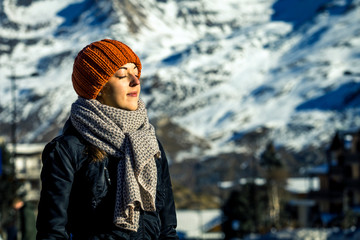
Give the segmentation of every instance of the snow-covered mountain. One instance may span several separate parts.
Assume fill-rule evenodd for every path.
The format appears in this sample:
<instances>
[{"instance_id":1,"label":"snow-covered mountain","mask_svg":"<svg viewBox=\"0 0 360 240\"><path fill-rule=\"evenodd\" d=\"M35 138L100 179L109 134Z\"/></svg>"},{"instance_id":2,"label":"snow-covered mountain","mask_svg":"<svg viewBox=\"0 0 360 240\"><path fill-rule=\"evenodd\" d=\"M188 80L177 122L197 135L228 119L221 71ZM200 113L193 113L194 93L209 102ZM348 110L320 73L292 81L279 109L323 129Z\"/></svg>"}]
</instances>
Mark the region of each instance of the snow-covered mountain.
<instances>
[{"instance_id":1,"label":"snow-covered mountain","mask_svg":"<svg viewBox=\"0 0 360 240\"><path fill-rule=\"evenodd\" d=\"M0 0L0 120L1 124L0 135L9 136L13 110L11 90L11 79L16 79L17 140L21 142L46 142L57 134L69 113L70 105L77 98L71 86L72 63L78 51L91 42L105 38L113 38L124 42L133 48L142 60L143 98L148 105L151 120L158 125L160 135L172 142L175 161L190 158L199 158L232 152L261 151L259 147L241 143L246 134L259 132L263 141L271 139L277 144L296 151L309 147L319 147L328 142L337 129L360 128L360 68L360 0L186 0L61 0Z\"/></svg>"}]
</instances>

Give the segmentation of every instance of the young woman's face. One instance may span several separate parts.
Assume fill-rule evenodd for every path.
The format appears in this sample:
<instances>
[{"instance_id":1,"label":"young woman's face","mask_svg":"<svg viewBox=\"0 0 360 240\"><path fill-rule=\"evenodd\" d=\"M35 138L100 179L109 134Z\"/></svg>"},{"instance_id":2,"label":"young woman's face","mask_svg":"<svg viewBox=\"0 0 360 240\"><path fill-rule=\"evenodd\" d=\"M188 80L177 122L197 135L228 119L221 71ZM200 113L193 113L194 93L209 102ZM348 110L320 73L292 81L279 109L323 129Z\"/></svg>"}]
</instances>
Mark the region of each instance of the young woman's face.
<instances>
[{"instance_id":1,"label":"young woman's face","mask_svg":"<svg viewBox=\"0 0 360 240\"><path fill-rule=\"evenodd\" d=\"M140 91L141 90L140 83L138 76L138 69L134 63L127 63L118 69L115 73L104 86L100 92L97 98L100 102L106 105L131 111L137 110Z\"/></svg>"}]
</instances>

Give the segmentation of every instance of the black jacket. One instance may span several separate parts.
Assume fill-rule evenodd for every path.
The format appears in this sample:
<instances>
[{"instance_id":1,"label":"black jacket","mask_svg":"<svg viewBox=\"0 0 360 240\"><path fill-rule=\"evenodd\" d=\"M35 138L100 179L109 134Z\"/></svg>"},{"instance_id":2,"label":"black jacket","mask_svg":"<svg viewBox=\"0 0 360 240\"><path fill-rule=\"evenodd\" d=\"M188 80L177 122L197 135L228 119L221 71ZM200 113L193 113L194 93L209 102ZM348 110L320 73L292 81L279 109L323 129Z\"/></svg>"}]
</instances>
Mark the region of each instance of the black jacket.
<instances>
[{"instance_id":1,"label":"black jacket","mask_svg":"<svg viewBox=\"0 0 360 240\"><path fill-rule=\"evenodd\" d=\"M48 239L71 239L76 240L89 239L93 240L104 239L178 239L175 228L177 224L172 190L167 161L164 151L160 143L161 158L156 160L158 174L156 204L156 212L148 212L142 211L140 215L139 228L136 233L118 228L113 223L116 188L116 174L117 164L121 159L109 157L100 162L91 162L86 153L87 143L72 125L70 119L65 125L63 134L51 141L45 148L42 156L43 166L41 174L42 186L41 195L38 209L37 226L37 240Z\"/></svg>"}]
</instances>

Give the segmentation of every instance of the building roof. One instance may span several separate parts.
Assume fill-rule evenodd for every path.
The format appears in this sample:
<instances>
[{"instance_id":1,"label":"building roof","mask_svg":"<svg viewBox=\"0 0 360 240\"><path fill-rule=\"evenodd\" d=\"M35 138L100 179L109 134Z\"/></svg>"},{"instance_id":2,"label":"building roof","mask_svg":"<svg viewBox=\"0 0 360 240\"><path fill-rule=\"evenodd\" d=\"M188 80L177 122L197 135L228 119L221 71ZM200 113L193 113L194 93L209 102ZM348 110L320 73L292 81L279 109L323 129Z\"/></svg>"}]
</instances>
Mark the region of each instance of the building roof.
<instances>
[{"instance_id":1,"label":"building roof","mask_svg":"<svg viewBox=\"0 0 360 240\"><path fill-rule=\"evenodd\" d=\"M177 231L182 234L184 234L186 238L195 239L222 239L222 232L216 233L208 233L208 231L216 225L221 223L221 219L222 213L220 209L208 209L206 210L177 210L176 214L178 223L177 227Z\"/></svg>"},{"instance_id":2,"label":"building roof","mask_svg":"<svg viewBox=\"0 0 360 240\"><path fill-rule=\"evenodd\" d=\"M38 154L42 152L45 146L45 143L35 143L33 144L16 144L16 154L18 154L23 155L23 154L27 155ZM7 144L7 146L6 146L9 151L12 152L14 147L12 144Z\"/></svg>"},{"instance_id":3,"label":"building roof","mask_svg":"<svg viewBox=\"0 0 360 240\"><path fill-rule=\"evenodd\" d=\"M315 177L313 178L289 178L287 179L286 190L293 193L299 193L297 194L303 193L307 193L310 191L316 191L320 189L320 182L319 178Z\"/></svg>"},{"instance_id":4,"label":"building roof","mask_svg":"<svg viewBox=\"0 0 360 240\"><path fill-rule=\"evenodd\" d=\"M299 194L302 193L307 193L310 191L315 191L320 189L320 181L318 177L314 177L310 178L306 177L301 177L303 178L289 178L286 180L286 184L285 189L290 192ZM234 181L225 181L218 184L219 187L224 189L228 189L233 187L239 184L242 185L249 183L253 181L254 181L256 185L263 185L266 183L266 179L262 178L257 178L253 179L247 178L242 178L237 181L233 182Z\"/></svg>"}]
</instances>

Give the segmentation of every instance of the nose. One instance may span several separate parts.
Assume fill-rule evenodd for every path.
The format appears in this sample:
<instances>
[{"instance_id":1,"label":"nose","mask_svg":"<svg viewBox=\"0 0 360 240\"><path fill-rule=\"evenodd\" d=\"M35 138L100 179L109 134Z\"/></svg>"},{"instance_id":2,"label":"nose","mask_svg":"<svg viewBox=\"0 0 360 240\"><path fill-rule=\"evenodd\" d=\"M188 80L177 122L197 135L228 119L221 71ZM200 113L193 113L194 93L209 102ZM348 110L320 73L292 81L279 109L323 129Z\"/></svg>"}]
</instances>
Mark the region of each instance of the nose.
<instances>
[{"instance_id":1,"label":"nose","mask_svg":"<svg viewBox=\"0 0 360 240\"><path fill-rule=\"evenodd\" d=\"M130 77L131 78L130 85L132 87L139 85L140 85L140 81L138 77L135 76L137 75L131 74Z\"/></svg>"}]
</instances>

